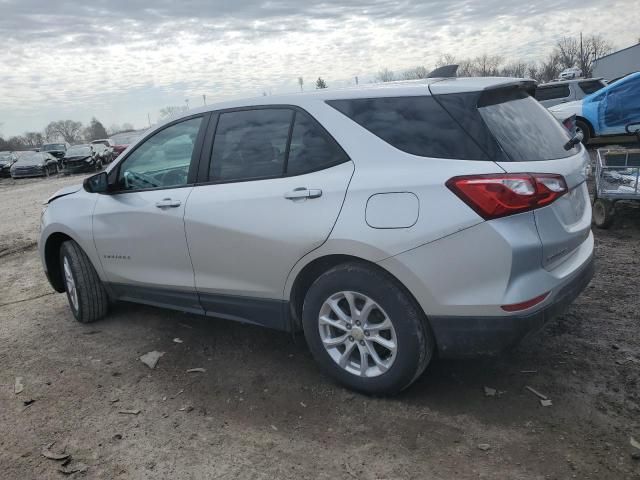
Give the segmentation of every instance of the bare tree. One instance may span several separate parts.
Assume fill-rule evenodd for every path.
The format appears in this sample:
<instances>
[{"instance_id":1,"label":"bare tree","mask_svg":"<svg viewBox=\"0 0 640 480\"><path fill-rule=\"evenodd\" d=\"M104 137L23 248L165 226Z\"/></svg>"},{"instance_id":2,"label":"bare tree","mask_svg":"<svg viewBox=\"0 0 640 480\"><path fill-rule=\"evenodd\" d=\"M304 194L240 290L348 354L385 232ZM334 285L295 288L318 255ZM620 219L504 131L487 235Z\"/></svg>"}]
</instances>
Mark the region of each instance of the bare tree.
<instances>
[{"instance_id":1,"label":"bare tree","mask_svg":"<svg viewBox=\"0 0 640 480\"><path fill-rule=\"evenodd\" d=\"M83 123L71 120L59 120L61 121L50 122L45 129L45 136L47 140L52 141L61 139L71 144L77 143L81 140L82 124Z\"/></svg>"},{"instance_id":2,"label":"bare tree","mask_svg":"<svg viewBox=\"0 0 640 480\"><path fill-rule=\"evenodd\" d=\"M400 77L405 80L411 80L427 78L429 71L423 66L419 66L403 71Z\"/></svg>"},{"instance_id":3,"label":"bare tree","mask_svg":"<svg viewBox=\"0 0 640 480\"><path fill-rule=\"evenodd\" d=\"M528 77L532 79L539 80L540 78L540 72L537 64L536 63L532 63L528 65L527 72Z\"/></svg>"},{"instance_id":4,"label":"bare tree","mask_svg":"<svg viewBox=\"0 0 640 480\"><path fill-rule=\"evenodd\" d=\"M554 51L548 55L548 56L541 64L539 76L538 80L543 82L547 82L557 78L562 69L560 63L558 52Z\"/></svg>"},{"instance_id":5,"label":"bare tree","mask_svg":"<svg viewBox=\"0 0 640 480\"><path fill-rule=\"evenodd\" d=\"M500 76L510 77L523 78L527 75L528 65L523 62L515 62L506 65L500 69Z\"/></svg>"},{"instance_id":6,"label":"bare tree","mask_svg":"<svg viewBox=\"0 0 640 480\"><path fill-rule=\"evenodd\" d=\"M458 63L455 56L447 53L440 56L440 57L436 63L435 66L437 68L448 65L452 65Z\"/></svg>"},{"instance_id":7,"label":"bare tree","mask_svg":"<svg viewBox=\"0 0 640 480\"><path fill-rule=\"evenodd\" d=\"M556 51L559 64L562 69L566 69L574 67L578 65L578 61L580 54L580 45L578 39L571 37L564 37L556 43Z\"/></svg>"},{"instance_id":8,"label":"bare tree","mask_svg":"<svg viewBox=\"0 0 640 480\"><path fill-rule=\"evenodd\" d=\"M396 80L395 79L395 73L387 68L383 68L385 69L379 71L374 79L379 82L388 82Z\"/></svg>"},{"instance_id":9,"label":"bare tree","mask_svg":"<svg viewBox=\"0 0 640 480\"><path fill-rule=\"evenodd\" d=\"M477 76L494 76L498 75L498 71L499 67L503 60L501 56L495 55L490 55L486 54L476 57L473 61L473 65L475 69Z\"/></svg>"},{"instance_id":10,"label":"bare tree","mask_svg":"<svg viewBox=\"0 0 640 480\"><path fill-rule=\"evenodd\" d=\"M168 118L175 116L183 112L187 111L187 105L180 105L178 106L167 106L160 109L159 114L161 119Z\"/></svg>"},{"instance_id":11,"label":"bare tree","mask_svg":"<svg viewBox=\"0 0 640 480\"><path fill-rule=\"evenodd\" d=\"M303 91L303 87L304 81L302 76L301 76L299 77L298 78L298 83L300 87L301 92Z\"/></svg>"},{"instance_id":12,"label":"bare tree","mask_svg":"<svg viewBox=\"0 0 640 480\"><path fill-rule=\"evenodd\" d=\"M316 89L326 89L327 87L327 85L325 81L320 77L319 76L316 82Z\"/></svg>"},{"instance_id":13,"label":"bare tree","mask_svg":"<svg viewBox=\"0 0 640 480\"><path fill-rule=\"evenodd\" d=\"M45 141L43 134L40 132L25 132L23 136L22 136L25 146L32 147L37 147L42 146Z\"/></svg>"},{"instance_id":14,"label":"bare tree","mask_svg":"<svg viewBox=\"0 0 640 480\"><path fill-rule=\"evenodd\" d=\"M579 67L582 71L584 77L591 77L593 73L593 64L595 60L613 51L613 46L600 35L591 35L583 39L583 44L582 51L578 56L578 63Z\"/></svg>"}]
</instances>

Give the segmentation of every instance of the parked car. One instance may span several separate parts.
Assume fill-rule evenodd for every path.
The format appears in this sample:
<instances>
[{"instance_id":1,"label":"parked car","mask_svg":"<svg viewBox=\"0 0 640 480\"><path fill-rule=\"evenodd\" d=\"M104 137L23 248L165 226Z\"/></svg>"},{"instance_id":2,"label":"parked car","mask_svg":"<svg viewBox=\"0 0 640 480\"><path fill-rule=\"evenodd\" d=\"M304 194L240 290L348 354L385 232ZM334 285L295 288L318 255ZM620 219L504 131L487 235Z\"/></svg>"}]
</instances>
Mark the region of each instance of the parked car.
<instances>
[{"instance_id":1,"label":"parked car","mask_svg":"<svg viewBox=\"0 0 640 480\"><path fill-rule=\"evenodd\" d=\"M98 154L93 145L86 144L70 146L62 160L63 167L65 174L90 171L95 170L101 170L103 166L102 159Z\"/></svg>"},{"instance_id":2,"label":"parked car","mask_svg":"<svg viewBox=\"0 0 640 480\"><path fill-rule=\"evenodd\" d=\"M18 153L18 159L10 168L11 177L15 179L17 178L43 176L49 176L53 174L57 174L59 170L57 159L47 152L42 152L27 151Z\"/></svg>"},{"instance_id":3,"label":"parked car","mask_svg":"<svg viewBox=\"0 0 640 480\"><path fill-rule=\"evenodd\" d=\"M595 137L610 135L632 135L624 129L627 125L640 122L640 72L627 76L617 81L612 83L581 100L557 105L549 109L558 120L562 121L572 115L576 115L576 123L578 130L582 133L585 143Z\"/></svg>"},{"instance_id":4,"label":"parked car","mask_svg":"<svg viewBox=\"0 0 640 480\"><path fill-rule=\"evenodd\" d=\"M590 79L580 79L561 81L557 81L538 85L535 93L535 97L541 104L547 108L563 103L579 100L597 91L606 86L606 84L603 79L595 78Z\"/></svg>"},{"instance_id":5,"label":"parked car","mask_svg":"<svg viewBox=\"0 0 640 480\"><path fill-rule=\"evenodd\" d=\"M42 145L41 151L46 152L58 159L59 166L61 166L61 161L70 145L66 143L51 143Z\"/></svg>"},{"instance_id":6,"label":"parked car","mask_svg":"<svg viewBox=\"0 0 640 480\"><path fill-rule=\"evenodd\" d=\"M0 151L0 177L11 177L10 170L11 166L19 159L16 153L9 151Z\"/></svg>"},{"instance_id":7,"label":"parked car","mask_svg":"<svg viewBox=\"0 0 640 480\"><path fill-rule=\"evenodd\" d=\"M566 80L575 79L581 77L582 77L583 73L581 69L577 67L572 67L566 69L561 72L559 76L560 80Z\"/></svg>"},{"instance_id":8,"label":"parked car","mask_svg":"<svg viewBox=\"0 0 640 480\"><path fill-rule=\"evenodd\" d=\"M114 158L117 158L128 146L136 141L140 136L140 131L134 132L128 132L116 134L112 136L110 140L113 142L113 146Z\"/></svg>"},{"instance_id":9,"label":"parked car","mask_svg":"<svg viewBox=\"0 0 640 480\"><path fill-rule=\"evenodd\" d=\"M101 143L92 143L91 146L96 153L100 160L102 165L106 165L113 160L113 152L112 148L105 145Z\"/></svg>"},{"instance_id":10,"label":"parked car","mask_svg":"<svg viewBox=\"0 0 640 480\"><path fill-rule=\"evenodd\" d=\"M303 331L313 356L330 375L351 388L367 393L386 394L405 389L422 373L433 356L454 357L494 353L514 344L563 310L585 287L592 276L594 239L591 230L591 209L585 175L589 154L531 95L535 83L518 79L454 78L361 87L231 102L203 107L151 129L106 170L52 196L43 214L39 249L45 271L55 291L66 292L75 319L89 323L106 315L111 300L125 300L275 328L284 331Z\"/></svg>"},{"instance_id":11,"label":"parked car","mask_svg":"<svg viewBox=\"0 0 640 480\"><path fill-rule=\"evenodd\" d=\"M98 139L100 140L95 140L90 143L95 146L101 145L105 147L105 152L102 153L103 159L104 164L110 163L115 157L114 150L114 142L110 139Z\"/></svg>"}]
</instances>

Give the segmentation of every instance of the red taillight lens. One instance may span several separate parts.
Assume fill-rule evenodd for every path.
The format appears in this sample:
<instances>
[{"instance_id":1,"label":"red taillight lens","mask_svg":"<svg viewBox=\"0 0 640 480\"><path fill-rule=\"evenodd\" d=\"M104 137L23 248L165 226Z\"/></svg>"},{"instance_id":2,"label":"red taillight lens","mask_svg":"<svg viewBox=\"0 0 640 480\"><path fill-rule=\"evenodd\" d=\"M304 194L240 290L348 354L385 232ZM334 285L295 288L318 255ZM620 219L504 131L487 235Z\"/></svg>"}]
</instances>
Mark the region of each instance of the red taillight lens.
<instances>
[{"instance_id":1,"label":"red taillight lens","mask_svg":"<svg viewBox=\"0 0 640 480\"><path fill-rule=\"evenodd\" d=\"M539 208L551 203L568 191L567 186L563 176L554 174L525 174L496 174L452 177L446 184L448 188L482 217L487 220L498 218Z\"/></svg>"},{"instance_id":2,"label":"red taillight lens","mask_svg":"<svg viewBox=\"0 0 640 480\"><path fill-rule=\"evenodd\" d=\"M545 293L527 301L516 304L505 305L501 306L502 310L509 312L513 312L525 310L530 308L542 302L546 299L550 292Z\"/></svg>"}]
</instances>

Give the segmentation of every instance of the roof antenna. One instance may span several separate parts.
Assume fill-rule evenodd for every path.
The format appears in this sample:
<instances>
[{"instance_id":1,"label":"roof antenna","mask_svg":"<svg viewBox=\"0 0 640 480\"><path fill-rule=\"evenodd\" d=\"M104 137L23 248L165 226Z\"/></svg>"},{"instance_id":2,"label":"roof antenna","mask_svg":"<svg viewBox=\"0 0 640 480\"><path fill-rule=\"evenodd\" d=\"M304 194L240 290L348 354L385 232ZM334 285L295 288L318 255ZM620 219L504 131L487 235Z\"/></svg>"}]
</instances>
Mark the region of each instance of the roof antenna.
<instances>
[{"instance_id":1,"label":"roof antenna","mask_svg":"<svg viewBox=\"0 0 640 480\"><path fill-rule=\"evenodd\" d=\"M459 65L455 64L447 65L439 67L434 70L428 74L427 78L451 78L457 76L457 70Z\"/></svg>"}]
</instances>

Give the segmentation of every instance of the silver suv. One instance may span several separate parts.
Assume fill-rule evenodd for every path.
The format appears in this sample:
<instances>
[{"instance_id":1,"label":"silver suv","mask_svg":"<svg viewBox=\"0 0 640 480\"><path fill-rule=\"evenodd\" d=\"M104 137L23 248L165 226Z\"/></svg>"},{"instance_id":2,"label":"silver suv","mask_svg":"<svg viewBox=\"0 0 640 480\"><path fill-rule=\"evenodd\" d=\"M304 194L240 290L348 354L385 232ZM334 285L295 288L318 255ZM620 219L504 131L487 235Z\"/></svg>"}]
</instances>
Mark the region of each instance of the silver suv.
<instances>
[{"instance_id":1,"label":"silver suv","mask_svg":"<svg viewBox=\"0 0 640 480\"><path fill-rule=\"evenodd\" d=\"M590 78L588 79L581 78L577 79L556 81L538 85L535 94L536 99L547 108L564 103L580 100L588 95L597 91L606 86L606 83L600 78Z\"/></svg>"},{"instance_id":2,"label":"silver suv","mask_svg":"<svg viewBox=\"0 0 640 480\"><path fill-rule=\"evenodd\" d=\"M104 317L111 301L130 301L270 327L284 331L303 331L313 356L329 375L353 389L383 395L405 389L422 373L434 355L453 357L495 353L511 346L558 313L580 293L592 276L593 237L590 229L591 211L585 176L588 154L531 95L533 83L515 79L435 79L229 102L197 109L148 131L103 172L86 179L83 186L64 189L51 197L43 214L39 249L46 273L55 291L66 292L74 317L84 323Z\"/></svg>"}]
</instances>

